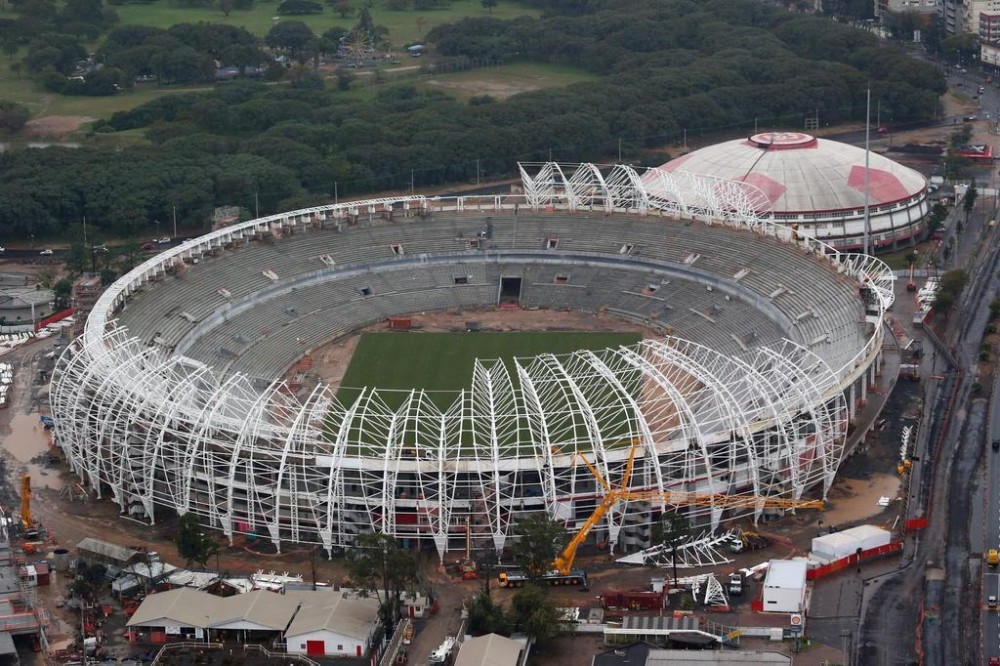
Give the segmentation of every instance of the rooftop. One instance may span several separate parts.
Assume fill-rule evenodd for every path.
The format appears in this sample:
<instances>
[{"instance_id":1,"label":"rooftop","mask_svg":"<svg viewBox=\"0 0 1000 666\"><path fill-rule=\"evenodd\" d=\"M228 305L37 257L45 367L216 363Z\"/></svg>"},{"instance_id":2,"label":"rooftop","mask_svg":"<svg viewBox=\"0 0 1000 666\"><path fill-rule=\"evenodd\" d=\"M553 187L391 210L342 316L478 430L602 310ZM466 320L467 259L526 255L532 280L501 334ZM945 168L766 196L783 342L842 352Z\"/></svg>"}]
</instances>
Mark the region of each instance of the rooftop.
<instances>
[{"instance_id":1,"label":"rooftop","mask_svg":"<svg viewBox=\"0 0 1000 666\"><path fill-rule=\"evenodd\" d=\"M797 132L760 133L747 138L715 144L678 157L659 167L665 170L716 176L753 185L765 194L774 212L797 212L832 211L863 208L865 203L865 152L862 148ZM907 199L924 191L927 185L924 177L916 171L876 153L869 153L869 205L880 205Z\"/></svg>"},{"instance_id":2,"label":"rooftop","mask_svg":"<svg viewBox=\"0 0 1000 666\"><path fill-rule=\"evenodd\" d=\"M514 666L518 664L521 651L521 644L511 639L493 633L471 639L462 644L455 662L455 666Z\"/></svg>"}]
</instances>

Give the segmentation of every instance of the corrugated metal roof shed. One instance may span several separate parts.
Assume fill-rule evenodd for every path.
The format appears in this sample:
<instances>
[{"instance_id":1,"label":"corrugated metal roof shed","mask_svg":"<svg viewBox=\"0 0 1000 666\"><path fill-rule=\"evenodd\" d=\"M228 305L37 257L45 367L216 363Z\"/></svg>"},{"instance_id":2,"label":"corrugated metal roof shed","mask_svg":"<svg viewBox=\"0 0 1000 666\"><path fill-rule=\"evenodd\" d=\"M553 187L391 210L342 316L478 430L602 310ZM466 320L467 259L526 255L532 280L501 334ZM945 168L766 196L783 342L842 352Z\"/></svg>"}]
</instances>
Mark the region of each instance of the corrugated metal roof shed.
<instances>
[{"instance_id":1,"label":"corrugated metal roof shed","mask_svg":"<svg viewBox=\"0 0 1000 666\"><path fill-rule=\"evenodd\" d=\"M454 666L517 666L521 651L521 646L518 642L496 634L489 634L466 641L462 644Z\"/></svg>"},{"instance_id":2,"label":"corrugated metal roof shed","mask_svg":"<svg viewBox=\"0 0 1000 666\"><path fill-rule=\"evenodd\" d=\"M786 666L792 663L791 657L777 652L731 651L723 651L707 650L703 651L689 650L655 650L650 650L644 666L726 666L732 664L737 664L745 666Z\"/></svg>"}]
</instances>

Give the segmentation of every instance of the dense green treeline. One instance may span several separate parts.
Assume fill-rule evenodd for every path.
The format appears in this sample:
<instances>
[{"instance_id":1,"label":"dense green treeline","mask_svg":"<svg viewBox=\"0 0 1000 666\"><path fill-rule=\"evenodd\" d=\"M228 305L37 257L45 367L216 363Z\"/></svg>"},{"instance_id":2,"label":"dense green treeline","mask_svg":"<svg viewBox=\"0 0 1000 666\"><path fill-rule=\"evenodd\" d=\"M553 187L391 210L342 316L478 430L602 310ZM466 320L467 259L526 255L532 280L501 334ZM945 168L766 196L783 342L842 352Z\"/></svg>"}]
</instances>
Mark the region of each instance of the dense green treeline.
<instances>
[{"instance_id":1,"label":"dense green treeline","mask_svg":"<svg viewBox=\"0 0 1000 666\"><path fill-rule=\"evenodd\" d=\"M54 234L82 218L115 234L131 234L154 219L167 220L175 206L181 221L203 223L215 205L237 205L262 214L326 200L336 190L341 196L475 179L478 172L492 176L513 173L517 161L614 159L620 145L632 156L644 151L649 161L657 159L684 133L701 134L751 126L757 118L762 129L798 129L807 115L818 114L824 124L864 118L865 90L870 84L884 116L899 122L933 116L945 87L943 72L867 35L827 19L792 14L748 0L662 0L544 0L542 17L502 21L488 18L468 19L432 30L427 43L444 57L503 62L534 61L572 65L600 75L598 81L523 94L499 101L483 95L462 103L441 92L413 85L380 86L371 95L343 91L344 85L325 88L317 76L280 86L248 82L228 84L204 93L167 96L99 123L96 131L144 130L153 145L109 152L91 148L15 152L0 156L0 234ZM243 46L245 35L233 31L225 47Z\"/></svg>"}]
</instances>

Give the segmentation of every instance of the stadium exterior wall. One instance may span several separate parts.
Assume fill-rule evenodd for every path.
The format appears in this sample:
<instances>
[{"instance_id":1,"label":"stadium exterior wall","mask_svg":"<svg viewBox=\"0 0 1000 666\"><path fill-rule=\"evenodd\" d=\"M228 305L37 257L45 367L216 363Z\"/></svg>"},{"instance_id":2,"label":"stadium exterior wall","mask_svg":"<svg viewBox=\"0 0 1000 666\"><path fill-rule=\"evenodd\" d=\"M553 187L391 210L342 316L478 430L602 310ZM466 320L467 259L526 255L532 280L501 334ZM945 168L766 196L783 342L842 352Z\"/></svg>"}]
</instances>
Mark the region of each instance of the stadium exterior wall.
<instances>
[{"instance_id":1,"label":"stadium exterior wall","mask_svg":"<svg viewBox=\"0 0 1000 666\"><path fill-rule=\"evenodd\" d=\"M266 534L280 551L282 542L318 543L328 551L348 545L355 534L378 529L401 538L432 541L440 554L463 542L467 516L477 545L503 547L520 517L542 510L574 527L584 521L601 493L576 453L586 453L611 484L619 479L632 445L639 447L632 488L662 491L800 497L812 485L828 491L842 456L847 426L845 394L878 361L883 333L882 316L892 301L892 274L880 260L840 252L754 216L742 202L704 199L725 189L704 183L696 200L649 203L649 196L621 185L641 188L639 176L618 165L611 171L580 164L590 183L578 176L567 189L548 174L537 180L525 170L525 196L444 199L416 197L370 200L290 212L218 230L152 258L115 283L97 303L80 338L64 352L53 375L51 397L58 439L73 469L101 495L108 493L123 511L153 519L158 508L194 513L230 537L239 533ZM745 228L792 243L830 263L829 269L871 293L872 336L850 361L835 369L806 347L788 340L734 358L686 340L668 338L603 352L519 359L511 373L501 364L477 363L470 385L448 409L439 409L416 390L397 408L388 407L384 392L370 388L349 404L341 404L333 387L319 386L305 397L293 396L282 380L219 375L206 365L140 342L113 319L127 298L180 262L218 251L234 240L281 235L325 219L352 223L391 211L409 219L517 209L602 210L608 215L680 216L703 223ZM627 545L640 547L649 525L666 506L632 503L614 512L601 529L613 545L625 533ZM710 503L687 509L695 520L717 526L723 512ZM585 202L573 192L591 192Z\"/></svg>"}]
</instances>

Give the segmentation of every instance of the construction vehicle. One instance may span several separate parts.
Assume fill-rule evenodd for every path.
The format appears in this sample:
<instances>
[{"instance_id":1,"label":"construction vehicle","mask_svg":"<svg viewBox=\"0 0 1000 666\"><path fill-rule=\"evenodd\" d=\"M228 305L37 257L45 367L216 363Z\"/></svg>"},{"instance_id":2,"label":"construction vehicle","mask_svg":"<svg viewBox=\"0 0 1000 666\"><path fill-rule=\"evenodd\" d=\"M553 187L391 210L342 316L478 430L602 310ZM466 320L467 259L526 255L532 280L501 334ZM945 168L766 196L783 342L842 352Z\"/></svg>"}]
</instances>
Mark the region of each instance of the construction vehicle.
<instances>
[{"instance_id":1,"label":"construction vehicle","mask_svg":"<svg viewBox=\"0 0 1000 666\"><path fill-rule=\"evenodd\" d=\"M910 264L909 279L906 285L906 290L909 292L917 292L917 285L914 280L914 264L912 261Z\"/></svg>"},{"instance_id":2,"label":"construction vehicle","mask_svg":"<svg viewBox=\"0 0 1000 666\"><path fill-rule=\"evenodd\" d=\"M753 531L741 531L737 537L737 541L731 544L730 549L733 553L751 552L763 549L771 545L771 539L768 537Z\"/></svg>"},{"instance_id":3,"label":"construction vehicle","mask_svg":"<svg viewBox=\"0 0 1000 666\"><path fill-rule=\"evenodd\" d=\"M577 551L594 527L601 522L608 512L621 501L656 503L661 502L675 506L710 506L726 509L756 508L767 509L824 509L823 500L799 500L758 496L727 495L723 494L648 490L632 490L627 487L631 478L638 444L633 442L620 485L613 489L596 468L581 454L577 454L604 491L604 496L580 529L554 561L552 570L540 577L541 581L554 585L587 585L586 573L573 567ZM498 579L501 586L512 587L524 584L529 579L522 571L501 572Z\"/></svg>"},{"instance_id":4,"label":"construction vehicle","mask_svg":"<svg viewBox=\"0 0 1000 666\"><path fill-rule=\"evenodd\" d=\"M743 592L743 575L740 571L729 574L729 578L727 588L728 593L732 596L740 596Z\"/></svg>"},{"instance_id":5,"label":"construction vehicle","mask_svg":"<svg viewBox=\"0 0 1000 666\"><path fill-rule=\"evenodd\" d=\"M20 517L22 526L22 530L26 532L34 528L30 506L31 498L31 479L30 475L26 474L21 477L21 502Z\"/></svg>"},{"instance_id":6,"label":"construction vehicle","mask_svg":"<svg viewBox=\"0 0 1000 666\"><path fill-rule=\"evenodd\" d=\"M1000 552L996 549L989 549L987 556L987 564L992 567L996 567L1000 562Z\"/></svg>"},{"instance_id":7,"label":"construction vehicle","mask_svg":"<svg viewBox=\"0 0 1000 666\"><path fill-rule=\"evenodd\" d=\"M465 528L466 530L466 546L464 559L460 562L459 567L463 580L473 580L478 579L478 575L477 571L478 567L476 561L472 558L471 549L471 517L467 516Z\"/></svg>"}]
</instances>

